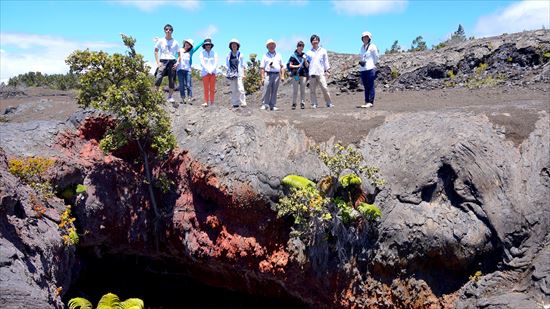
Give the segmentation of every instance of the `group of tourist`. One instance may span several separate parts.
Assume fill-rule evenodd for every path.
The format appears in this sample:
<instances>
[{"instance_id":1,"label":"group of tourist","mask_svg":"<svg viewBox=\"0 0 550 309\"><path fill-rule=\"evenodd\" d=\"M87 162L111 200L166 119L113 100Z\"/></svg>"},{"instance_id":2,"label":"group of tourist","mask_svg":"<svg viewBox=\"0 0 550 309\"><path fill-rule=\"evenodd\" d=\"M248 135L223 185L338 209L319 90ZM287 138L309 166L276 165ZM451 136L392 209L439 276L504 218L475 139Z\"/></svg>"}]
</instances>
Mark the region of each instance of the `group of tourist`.
<instances>
[{"instance_id":1,"label":"group of tourist","mask_svg":"<svg viewBox=\"0 0 550 309\"><path fill-rule=\"evenodd\" d=\"M285 63L281 54L276 51L276 42L271 39L267 40L266 45L267 51L263 56L260 62L260 76L262 87L262 95L261 110L278 110L277 103L277 95L279 84L283 81L287 70L292 80L292 109L297 109L298 94L301 109L305 109L305 86L309 82L311 107L317 109L318 103L316 93L317 87L321 89L326 106L330 108L334 106L327 85L327 79L330 75L330 66L327 51L320 45L320 37L314 34L310 37L311 49L304 53L305 43L298 41L295 51ZM168 76L169 92L168 102L176 104L173 94L175 87L175 78L178 78L180 96L183 104L192 104L193 97L191 71L193 54L202 46L203 50L200 54L201 75L204 88L204 102L202 106L214 105L215 88L218 71L218 55L213 49L214 45L211 39L207 38L195 46L193 39L184 39L181 49L178 42L172 37L173 27L168 23L164 28L165 36L158 39L155 45L155 57L157 68L155 75L155 84L158 89L162 82L164 76ZM240 42L236 39L231 39L228 45L230 51L226 57L226 77L230 83L231 95L231 103L233 107L247 106L243 80L246 76L246 65L243 56L240 52ZM374 105L375 91L374 81L376 77L376 65L378 61L378 51L376 46L371 43L372 36L371 32L363 32L361 36L362 43L360 53L359 69L365 97L364 104L360 107L368 108Z\"/></svg>"}]
</instances>

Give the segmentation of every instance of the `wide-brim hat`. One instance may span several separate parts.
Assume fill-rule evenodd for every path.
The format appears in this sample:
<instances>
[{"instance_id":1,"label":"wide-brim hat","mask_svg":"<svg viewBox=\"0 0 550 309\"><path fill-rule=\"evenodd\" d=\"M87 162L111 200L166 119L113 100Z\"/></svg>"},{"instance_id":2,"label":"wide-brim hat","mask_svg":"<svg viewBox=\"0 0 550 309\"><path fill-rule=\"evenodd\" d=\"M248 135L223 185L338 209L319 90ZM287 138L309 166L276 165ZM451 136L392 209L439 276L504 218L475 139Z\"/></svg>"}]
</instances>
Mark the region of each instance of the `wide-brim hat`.
<instances>
[{"instance_id":1,"label":"wide-brim hat","mask_svg":"<svg viewBox=\"0 0 550 309\"><path fill-rule=\"evenodd\" d=\"M369 37L372 41L372 34L370 32L366 31L362 33L361 38L364 38L365 36Z\"/></svg>"},{"instance_id":2,"label":"wide-brim hat","mask_svg":"<svg viewBox=\"0 0 550 309\"><path fill-rule=\"evenodd\" d=\"M184 42L184 46L186 42L191 45L192 48L194 45L194 41L191 39L185 39Z\"/></svg>"},{"instance_id":3,"label":"wide-brim hat","mask_svg":"<svg viewBox=\"0 0 550 309\"><path fill-rule=\"evenodd\" d=\"M215 44L213 44L211 39L207 38L206 40L205 38L203 45L203 47L204 49L206 45L211 45L213 49L214 45Z\"/></svg>"},{"instance_id":4,"label":"wide-brim hat","mask_svg":"<svg viewBox=\"0 0 550 309\"><path fill-rule=\"evenodd\" d=\"M229 47L231 50L231 45L232 43L236 43L238 47L237 49L241 48L240 47L240 42L236 39L231 39L229 43Z\"/></svg>"},{"instance_id":5,"label":"wide-brim hat","mask_svg":"<svg viewBox=\"0 0 550 309\"><path fill-rule=\"evenodd\" d=\"M273 39L269 39L267 40L265 46L266 44L266 48L269 44L275 44L276 47L276 43Z\"/></svg>"}]
</instances>

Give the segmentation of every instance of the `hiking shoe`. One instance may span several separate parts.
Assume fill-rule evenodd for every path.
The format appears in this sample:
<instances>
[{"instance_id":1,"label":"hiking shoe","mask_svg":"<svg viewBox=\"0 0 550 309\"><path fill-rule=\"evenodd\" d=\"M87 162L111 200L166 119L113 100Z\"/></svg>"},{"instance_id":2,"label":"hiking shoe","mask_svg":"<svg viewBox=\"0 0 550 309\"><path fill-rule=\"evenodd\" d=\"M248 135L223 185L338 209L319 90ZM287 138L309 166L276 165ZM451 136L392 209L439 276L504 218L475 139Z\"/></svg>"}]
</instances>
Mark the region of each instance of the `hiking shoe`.
<instances>
[{"instance_id":1,"label":"hiking shoe","mask_svg":"<svg viewBox=\"0 0 550 309\"><path fill-rule=\"evenodd\" d=\"M241 106L239 105L232 105L233 108L237 108Z\"/></svg>"},{"instance_id":2,"label":"hiking shoe","mask_svg":"<svg viewBox=\"0 0 550 309\"><path fill-rule=\"evenodd\" d=\"M169 97L167 101L170 103L174 103L175 102L174 98L170 97L170 99Z\"/></svg>"},{"instance_id":3,"label":"hiking shoe","mask_svg":"<svg viewBox=\"0 0 550 309\"><path fill-rule=\"evenodd\" d=\"M317 107L317 105L312 105L312 109L316 109Z\"/></svg>"},{"instance_id":4,"label":"hiking shoe","mask_svg":"<svg viewBox=\"0 0 550 309\"><path fill-rule=\"evenodd\" d=\"M295 110L296 108L296 104L292 104L292 110Z\"/></svg>"},{"instance_id":5,"label":"hiking shoe","mask_svg":"<svg viewBox=\"0 0 550 309\"><path fill-rule=\"evenodd\" d=\"M260 109L262 110L266 110L267 109L266 105L262 105Z\"/></svg>"},{"instance_id":6,"label":"hiking shoe","mask_svg":"<svg viewBox=\"0 0 550 309\"><path fill-rule=\"evenodd\" d=\"M361 108L369 108L373 106L373 104L371 103L367 103L363 105L361 105Z\"/></svg>"},{"instance_id":7,"label":"hiking shoe","mask_svg":"<svg viewBox=\"0 0 550 309\"><path fill-rule=\"evenodd\" d=\"M208 106L208 102L207 104L206 102L201 105L201 106L206 107Z\"/></svg>"},{"instance_id":8,"label":"hiking shoe","mask_svg":"<svg viewBox=\"0 0 550 309\"><path fill-rule=\"evenodd\" d=\"M333 105L335 104L329 103L325 106L328 108L331 108L335 106Z\"/></svg>"},{"instance_id":9,"label":"hiking shoe","mask_svg":"<svg viewBox=\"0 0 550 309\"><path fill-rule=\"evenodd\" d=\"M272 111L277 111L280 109L277 107L273 107L269 109Z\"/></svg>"},{"instance_id":10,"label":"hiking shoe","mask_svg":"<svg viewBox=\"0 0 550 309\"><path fill-rule=\"evenodd\" d=\"M246 107L247 105L247 103L245 102L243 103L241 103L240 106L242 107Z\"/></svg>"}]
</instances>

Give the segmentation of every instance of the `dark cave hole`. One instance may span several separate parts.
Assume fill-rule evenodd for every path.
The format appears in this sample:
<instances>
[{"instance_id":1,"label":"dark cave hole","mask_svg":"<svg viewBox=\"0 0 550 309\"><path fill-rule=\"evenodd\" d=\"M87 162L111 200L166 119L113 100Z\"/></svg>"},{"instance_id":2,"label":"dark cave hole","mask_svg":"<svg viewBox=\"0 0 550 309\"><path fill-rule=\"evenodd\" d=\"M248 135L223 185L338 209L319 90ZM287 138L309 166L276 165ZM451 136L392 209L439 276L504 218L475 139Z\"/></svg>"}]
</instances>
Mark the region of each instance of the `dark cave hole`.
<instances>
[{"instance_id":1,"label":"dark cave hole","mask_svg":"<svg viewBox=\"0 0 550 309\"><path fill-rule=\"evenodd\" d=\"M111 255L98 258L88 252L80 252L79 257L79 268L70 288L63 298L65 304L73 297L83 297L89 300L95 306L103 295L110 293L118 295L121 301L130 298L139 298L143 300L146 308L153 309L204 308L308 308L301 301L288 295L283 295L277 298L253 295L222 288L210 286L190 277L186 269L182 266L175 266L171 262L153 260L149 258L132 255L127 256L117 255Z\"/></svg>"}]
</instances>

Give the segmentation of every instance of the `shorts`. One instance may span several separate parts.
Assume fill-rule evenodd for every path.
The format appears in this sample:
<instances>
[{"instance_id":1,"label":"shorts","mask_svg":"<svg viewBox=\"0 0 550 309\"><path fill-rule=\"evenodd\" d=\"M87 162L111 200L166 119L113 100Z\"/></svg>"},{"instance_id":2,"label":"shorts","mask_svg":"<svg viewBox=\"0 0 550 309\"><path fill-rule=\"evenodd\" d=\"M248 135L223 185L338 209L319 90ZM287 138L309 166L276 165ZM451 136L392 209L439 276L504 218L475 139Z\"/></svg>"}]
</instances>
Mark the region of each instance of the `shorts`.
<instances>
[{"instance_id":1,"label":"shorts","mask_svg":"<svg viewBox=\"0 0 550 309\"><path fill-rule=\"evenodd\" d=\"M160 60L160 64L156 71L155 82L155 86L160 86L162 82L162 80L164 76L168 76L169 86L170 89L174 89L175 87L176 70L173 67L176 62L175 58L174 60Z\"/></svg>"}]
</instances>

